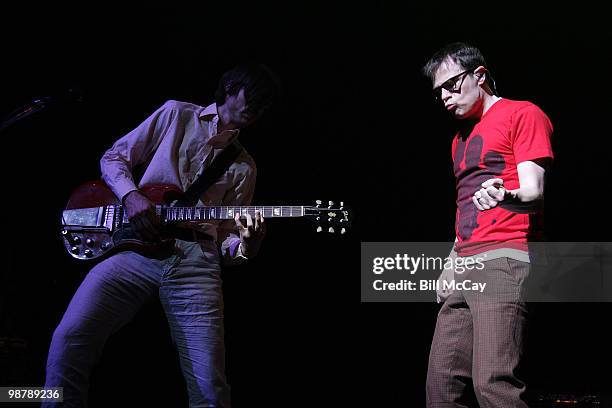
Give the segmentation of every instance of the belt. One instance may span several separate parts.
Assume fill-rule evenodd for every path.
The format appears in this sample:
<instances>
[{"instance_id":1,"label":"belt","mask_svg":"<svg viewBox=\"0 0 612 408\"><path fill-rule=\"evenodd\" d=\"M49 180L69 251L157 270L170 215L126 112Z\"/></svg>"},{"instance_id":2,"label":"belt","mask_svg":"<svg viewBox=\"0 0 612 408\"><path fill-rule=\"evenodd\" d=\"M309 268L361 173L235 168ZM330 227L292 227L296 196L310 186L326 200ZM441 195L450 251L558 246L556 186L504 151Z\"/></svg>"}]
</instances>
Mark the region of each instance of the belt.
<instances>
[{"instance_id":1,"label":"belt","mask_svg":"<svg viewBox=\"0 0 612 408\"><path fill-rule=\"evenodd\" d=\"M201 241L213 241L214 239L212 236L196 230L188 228L175 228L171 234L176 238L185 241L190 241L194 242Z\"/></svg>"}]
</instances>

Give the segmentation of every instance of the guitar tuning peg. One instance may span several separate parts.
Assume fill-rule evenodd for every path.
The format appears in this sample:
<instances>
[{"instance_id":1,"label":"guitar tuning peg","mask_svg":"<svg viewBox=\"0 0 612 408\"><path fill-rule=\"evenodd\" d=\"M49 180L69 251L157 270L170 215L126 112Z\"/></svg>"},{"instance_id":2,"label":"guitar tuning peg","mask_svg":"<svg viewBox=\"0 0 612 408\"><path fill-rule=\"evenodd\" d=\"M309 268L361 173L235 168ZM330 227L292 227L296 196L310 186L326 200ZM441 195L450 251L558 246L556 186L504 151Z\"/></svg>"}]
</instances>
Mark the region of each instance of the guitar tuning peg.
<instances>
[{"instance_id":1,"label":"guitar tuning peg","mask_svg":"<svg viewBox=\"0 0 612 408\"><path fill-rule=\"evenodd\" d=\"M318 207L322 204L322 200L318 200L314 201L316 202L316 207Z\"/></svg>"},{"instance_id":2,"label":"guitar tuning peg","mask_svg":"<svg viewBox=\"0 0 612 408\"><path fill-rule=\"evenodd\" d=\"M344 228L342 228L340 232L340 234L345 234L346 233L346 229Z\"/></svg>"},{"instance_id":3,"label":"guitar tuning peg","mask_svg":"<svg viewBox=\"0 0 612 408\"><path fill-rule=\"evenodd\" d=\"M316 232L322 232L322 228L320 225L318 228L317 226Z\"/></svg>"},{"instance_id":4,"label":"guitar tuning peg","mask_svg":"<svg viewBox=\"0 0 612 408\"><path fill-rule=\"evenodd\" d=\"M333 227L330 227L328 231L330 233L334 233L335 232Z\"/></svg>"},{"instance_id":5,"label":"guitar tuning peg","mask_svg":"<svg viewBox=\"0 0 612 408\"><path fill-rule=\"evenodd\" d=\"M329 207L327 208L332 208L334 204L333 201L329 201Z\"/></svg>"},{"instance_id":6,"label":"guitar tuning peg","mask_svg":"<svg viewBox=\"0 0 612 408\"><path fill-rule=\"evenodd\" d=\"M344 206L344 202L342 200L340 203L340 210L342 210Z\"/></svg>"}]
</instances>

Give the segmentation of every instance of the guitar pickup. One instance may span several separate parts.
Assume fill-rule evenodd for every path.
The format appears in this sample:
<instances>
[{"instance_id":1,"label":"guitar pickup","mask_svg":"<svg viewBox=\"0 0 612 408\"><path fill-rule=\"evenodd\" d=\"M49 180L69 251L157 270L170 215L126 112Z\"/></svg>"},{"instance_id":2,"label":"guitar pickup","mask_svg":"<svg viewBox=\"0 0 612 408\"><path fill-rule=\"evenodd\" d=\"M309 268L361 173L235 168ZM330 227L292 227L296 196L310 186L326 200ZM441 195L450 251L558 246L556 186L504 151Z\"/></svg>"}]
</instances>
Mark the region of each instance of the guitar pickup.
<instances>
[{"instance_id":1,"label":"guitar pickup","mask_svg":"<svg viewBox=\"0 0 612 408\"><path fill-rule=\"evenodd\" d=\"M62 216L62 224L66 226L95 227L105 227L104 207L93 207L95 208L72 209L63 211Z\"/></svg>"}]
</instances>

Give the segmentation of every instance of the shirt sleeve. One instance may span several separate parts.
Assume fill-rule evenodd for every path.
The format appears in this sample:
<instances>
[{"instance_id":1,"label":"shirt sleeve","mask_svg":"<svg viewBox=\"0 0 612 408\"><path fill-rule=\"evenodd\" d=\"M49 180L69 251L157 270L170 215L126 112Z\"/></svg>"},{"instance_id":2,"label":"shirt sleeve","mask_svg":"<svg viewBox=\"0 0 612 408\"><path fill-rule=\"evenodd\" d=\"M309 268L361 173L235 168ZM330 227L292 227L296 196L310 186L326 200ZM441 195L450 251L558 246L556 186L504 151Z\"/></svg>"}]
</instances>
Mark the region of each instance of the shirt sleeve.
<instances>
[{"instance_id":1,"label":"shirt sleeve","mask_svg":"<svg viewBox=\"0 0 612 408\"><path fill-rule=\"evenodd\" d=\"M547 115L535 105L531 104L517 111L514 115L512 123L512 146L515 159L517 164L522 162L546 157L550 158L554 157L551 144L551 139L553 130L553 126Z\"/></svg>"},{"instance_id":2,"label":"shirt sleeve","mask_svg":"<svg viewBox=\"0 0 612 408\"><path fill-rule=\"evenodd\" d=\"M176 116L176 102L168 101L138 126L130 132L116 141L110 149L105 152L100 161L102 178L119 199L123 199L126 194L137 189L132 172L133 167L143 163L151 157L159 145L169 125Z\"/></svg>"},{"instance_id":3,"label":"shirt sleeve","mask_svg":"<svg viewBox=\"0 0 612 408\"><path fill-rule=\"evenodd\" d=\"M231 266L240 264L246 261L247 259L242 252L240 244L240 236L234 220L224 220L219 225L217 229L218 239L223 260L222 261L225 266ZM254 193L256 178L256 167L252 164L242 171L236 171L234 188L228 190L223 199L223 205L230 206L250 206Z\"/></svg>"}]
</instances>

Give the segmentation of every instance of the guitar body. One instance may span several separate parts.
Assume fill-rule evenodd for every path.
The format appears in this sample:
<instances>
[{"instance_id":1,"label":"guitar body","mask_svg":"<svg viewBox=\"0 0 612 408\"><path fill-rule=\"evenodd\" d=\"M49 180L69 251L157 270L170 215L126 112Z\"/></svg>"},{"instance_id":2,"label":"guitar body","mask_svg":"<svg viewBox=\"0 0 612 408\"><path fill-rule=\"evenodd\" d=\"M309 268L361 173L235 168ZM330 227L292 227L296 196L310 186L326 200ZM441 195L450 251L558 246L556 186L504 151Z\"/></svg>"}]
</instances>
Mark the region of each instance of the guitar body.
<instances>
[{"instance_id":1,"label":"guitar body","mask_svg":"<svg viewBox=\"0 0 612 408\"><path fill-rule=\"evenodd\" d=\"M174 238L170 235L165 235L162 228L161 240L157 242L148 242L141 239L136 235L130 225L120 223L115 220L108 222L109 212L117 219L123 219L121 203L109 187L101 180L86 182L73 191L66 206L62 219L62 237L67 251L74 257L81 260L95 259L121 251L130 250L137 252L145 256L152 257L162 256L170 251L174 244ZM174 200L182 198L183 192L175 185L154 184L146 186L138 190L156 205L168 205Z\"/></svg>"},{"instance_id":2,"label":"guitar body","mask_svg":"<svg viewBox=\"0 0 612 408\"><path fill-rule=\"evenodd\" d=\"M66 206L66 210L75 209L88 208L106 205L121 205L120 201L105 183L101 180L95 180L83 184L73 191ZM142 187L139 191L155 204L169 204L174 200L179 199L183 197L183 193L177 186L164 184L153 184Z\"/></svg>"}]
</instances>

